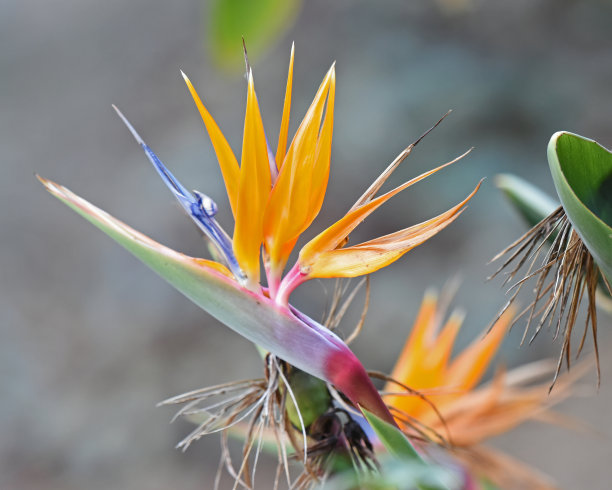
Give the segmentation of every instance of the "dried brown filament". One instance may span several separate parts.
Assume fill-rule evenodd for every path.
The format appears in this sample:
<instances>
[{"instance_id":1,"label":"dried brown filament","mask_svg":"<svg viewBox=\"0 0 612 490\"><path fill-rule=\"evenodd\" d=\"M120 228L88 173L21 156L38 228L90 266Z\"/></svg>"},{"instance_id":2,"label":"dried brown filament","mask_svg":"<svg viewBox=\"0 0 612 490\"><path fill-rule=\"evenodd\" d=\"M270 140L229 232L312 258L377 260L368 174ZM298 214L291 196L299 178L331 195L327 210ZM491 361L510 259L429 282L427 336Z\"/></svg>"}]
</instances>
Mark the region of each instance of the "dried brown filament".
<instances>
[{"instance_id":1,"label":"dried brown filament","mask_svg":"<svg viewBox=\"0 0 612 490\"><path fill-rule=\"evenodd\" d=\"M490 279L505 271L506 275L504 285L516 280L522 268L527 267L526 274L509 288L510 298L494 320L492 325L516 299L523 286L531 279L535 280L534 294L529 304L513 321L513 326L520 318L527 317L522 342L526 340L532 326L536 322L529 340L530 343L543 328L554 329L554 338L563 335L563 343L551 389L558 378L564 359L568 370L571 366L572 354L572 333L586 291L587 313L583 335L574 357L579 356L582 351L589 329L592 333L597 372L599 384L600 373L597 337L597 318L595 300L595 293L600 273L589 251L573 228L562 207L560 207L493 258L492 262L508 256Z\"/></svg>"}]
</instances>

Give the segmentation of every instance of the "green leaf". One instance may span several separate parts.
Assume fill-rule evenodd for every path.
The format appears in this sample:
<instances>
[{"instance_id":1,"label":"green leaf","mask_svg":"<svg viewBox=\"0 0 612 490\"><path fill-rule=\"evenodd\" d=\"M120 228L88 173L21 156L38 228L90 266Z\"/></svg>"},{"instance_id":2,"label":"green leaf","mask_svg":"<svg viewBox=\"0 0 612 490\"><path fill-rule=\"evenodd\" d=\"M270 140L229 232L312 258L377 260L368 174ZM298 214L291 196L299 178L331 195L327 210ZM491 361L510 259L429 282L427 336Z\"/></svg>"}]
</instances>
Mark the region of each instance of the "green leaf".
<instances>
[{"instance_id":1,"label":"green leaf","mask_svg":"<svg viewBox=\"0 0 612 490\"><path fill-rule=\"evenodd\" d=\"M249 51L250 58L254 59L265 51L291 27L299 11L301 0L213 0L208 7L208 46L216 63L225 68L232 69L241 69L244 65L244 59L242 50L241 39L244 38Z\"/></svg>"},{"instance_id":2,"label":"green leaf","mask_svg":"<svg viewBox=\"0 0 612 490\"><path fill-rule=\"evenodd\" d=\"M535 225L558 208L559 203L543 191L529 182L517 176L510 174L500 174L495 177L495 184L503 193L530 227Z\"/></svg>"},{"instance_id":3,"label":"green leaf","mask_svg":"<svg viewBox=\"0 0 612 490\"><path fill-rule=\"evenodd\" d=\"M608 281L612 283L612 153L593 140L568 132L557 132L552 137L548 146L548 161L555 186L561 202L570 221Z\"/></svg>"},{"instance_id":4,"label":"green leaf","mask_svg":"<svg viewBox=\"0 0 612 490\"><path fill-rule=\"evenodd\" d=\"M400 429L386 422L362 407L362 412L383 445L392 455L400 459L424 462L422 458L412 445L408 438L402 433Z\"/></svg>"}]
</instances>

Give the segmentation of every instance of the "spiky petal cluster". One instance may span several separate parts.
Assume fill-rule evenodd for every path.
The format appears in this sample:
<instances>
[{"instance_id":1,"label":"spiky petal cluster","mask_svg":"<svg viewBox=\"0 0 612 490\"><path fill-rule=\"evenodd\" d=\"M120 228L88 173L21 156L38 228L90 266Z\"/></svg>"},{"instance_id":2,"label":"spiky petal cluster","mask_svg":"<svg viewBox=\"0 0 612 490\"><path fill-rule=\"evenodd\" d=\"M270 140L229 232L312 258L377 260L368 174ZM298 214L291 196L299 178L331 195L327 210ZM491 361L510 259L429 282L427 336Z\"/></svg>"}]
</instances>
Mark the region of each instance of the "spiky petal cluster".
<instances>
[{"instance_id":1,"label":"spiky petal cluster","mask_svg":"<svg viewBox=\"0 0 612 490\"><path fill-rule=\"evenodd\" d=\"M361 222L381 205L399 192L441 169L444 165L419 176L375 199L376 191L356 203L347 214L301 248L297 262L283 278L283 272L298 238L312 223L322 206L329 178L336 79L333 64L325 76L291 142L287 147L293 73L294 53L292 49L281 124L276 152L272 153L263 125L254 85L253 74L249 66L246 112L240 164L218 126L204 105L188 77L183 76L202 118L217 155L235 222L233 236L228 243L223 233L206 233L220 251L230 271L241 284L257 293L261 292L260 262L263 257L268 287L267 294L281 305L287 305L290 293L301 283L311 278L353 277L370 273L390 264L411 249L428 239L456 219L473 193L460 203L439 216L425 222L367 242L349 247L343 247L346 238ZM178 183L144 143L124 117L120 114L175 195ZM201 223L202 202L207 202L217 212L214 203L200 193L193 194L189 204L193 210L186 208L196 222ZM180 202L184 202L184 196L176 195Z\"/></svg>"},{"instance_id":2,"label":"spiky petal cluster","mask_svg":"<svg viewBox=\"0 0 612 490\"><path fill-rule=\"evenodd\" d=\"M576 371L573 377L563 377L550 395L549 384L541 382L554 371L554 362L539 361L507 371L499 367L491 382L482 386L478 385L490 365L512 321L514 312L511 308L500 317L486 335L478 337L466 348L452 359L451 354L457 334L463 322L463 314L454 313L447 319L435 293L429 292L425 296L410 335L397 361L385 390L384 398L401 428L411 435L430 437L459 450L459 454L471 465L495 478L517 470L517 477L525 478L535 476L522 467L520 476L517 464L509 458L478 447L486 439L503 433L529 419L555 421L549 408L569 395L571 384L584 373L584 369ZM489 451L490 471L478 464L478 458ZM507 464L501 472L493 471L503 463Z\"/></svg>"},{"instance_id":3,"label":"spiky petal cluster","mask_svg":"<svg viewBox=\"0 0 612 490\"><path fill-rule=\"evenodd\" d=\"M255 91L253 74L249 67L246 111L240 165L223 134L202 102L190 80L183 75L212 142L222 173L235 223L232 237L225 232L215 218L217 206L208 196L196 191L190 192L174 177L121 113L117 111L165 183L188 214L216 247L218 261L187 257L159 244L132 229L59 185L41 178L48 190L131 251L192 300L233 329L290 364L334 384L350 399L389 421L393 420L360 362L343 342L328 330L288 305L289 296L296 286L308 279L319 277L352 277L371 273L391 263L441 230L457 218L478 187L464 200L441 215L425 222L358 245L343 247L349 234L370 214L394 195L457 160L452 161L411 180L379 197L375 196L384 181L414 145L406 149L377 180L347 214L304 246L296 263L283 278L283 271L298 238L311 224L321 208L329 177L335 92L335 67L331 67L325 76L291 143L287 145L293 71L293 54L292 50L277 152L272 152L266 136ZM260 262L263 258L268 287L261 285Z\"/></svg>"}]
</instances>

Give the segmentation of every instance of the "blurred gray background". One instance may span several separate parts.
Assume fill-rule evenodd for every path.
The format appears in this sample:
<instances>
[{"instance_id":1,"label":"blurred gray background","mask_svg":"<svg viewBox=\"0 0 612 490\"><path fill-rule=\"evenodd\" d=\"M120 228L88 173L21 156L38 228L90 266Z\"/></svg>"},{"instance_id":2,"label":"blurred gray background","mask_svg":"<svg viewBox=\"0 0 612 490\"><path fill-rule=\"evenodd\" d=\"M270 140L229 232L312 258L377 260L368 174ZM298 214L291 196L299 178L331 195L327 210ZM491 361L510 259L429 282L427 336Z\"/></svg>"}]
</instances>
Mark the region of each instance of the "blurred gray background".
<instances>
[{"instance_id":1,"label":"blurred gray background","mask_svg":"<svg viewBox=\"0 0 612 490\"><path fill-rule=\"evenodd\" d=\"M111 241L46 193L32 174L54 179L160 242L192 255L206 253L200 236L178 208L110 106L116 103L186 187L203 190L219 202L221 221L231 230L231 218L214 153L178 69L186 71L238 154L240 147L246 85L241 73L218 70L206 49L207 5L201 0L174 2L155 0L0 0L0 147L2 151L0 285L0 489L201 489L211 487L219 453L217 436L196 443L185 455L172 448L190 429L183 421L168 425L172 410L154 407L163 398L202 386L260 375L261 363L253 346L209 317ZM331 180L324 208L314 227L317 231L339 217L391 159L450 108L455 112L413 152L392 178L395 185L474 146L476 150L462 162L397 197L364 223L354 240L391 232L443 211L463 198L482 176L488 180L460 219L434 239L372 277L372 299L365 330L353 347L368 368L389 372L408 332L425 288L443 286L448 278L459 274L463 281L455 302L469 312L458 345L464 345L480 333L505 299L499 281L484 282L493 269L485 263L525 228L494 187L492 177L498 172L515 172L553 192L544 154L548 138L559 129L572 130L612 147L612 4L607 1L534 0L498 1L309 1L304 3L296 22L265 55L252 60L263 118L274 145L279 125L291 40L296 43L292 131L296 128L328 66L337 60L337 99ZM562 404L560 411L591 424L593 430L580 432L529 424L495 440L494 445L554 476L563 488L610 488L612 448L609 414L612 410L612 342L610 317L600 316L603 386L597 395L594 377L587 378L584 396ZM520 330L509 336L497 360L512 365L557 353L561 345L547 331L530 347L519 348ZM314 282L297 291L292 301L318 318L331 284ZM359 315L357 303L344 325L348 331Z\"/></svg>"}]
</instances>

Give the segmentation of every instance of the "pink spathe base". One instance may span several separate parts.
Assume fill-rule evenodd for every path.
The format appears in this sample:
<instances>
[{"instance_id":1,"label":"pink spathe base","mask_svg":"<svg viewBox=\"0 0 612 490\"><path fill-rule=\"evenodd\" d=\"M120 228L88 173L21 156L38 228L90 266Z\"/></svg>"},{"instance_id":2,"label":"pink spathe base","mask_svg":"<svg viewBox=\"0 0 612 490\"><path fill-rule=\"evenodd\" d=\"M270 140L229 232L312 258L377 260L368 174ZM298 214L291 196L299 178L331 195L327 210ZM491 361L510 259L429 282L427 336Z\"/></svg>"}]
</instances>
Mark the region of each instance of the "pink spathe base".
<instances>
[{"instance_id":1,"label":"pink spathe base","mask_svg":"<svg viewBox=\"0 0 612 490\"><path fill-rule=\"evenodd\" d=\"M345 395L355 404L366 409L385 421L397 427L397 424L360 361L354 355L350 350L348 350L349 356L346 351L332 353L327 359L325 368L326 372L326 377Z\"/></svg>"}]
</instances>

